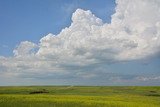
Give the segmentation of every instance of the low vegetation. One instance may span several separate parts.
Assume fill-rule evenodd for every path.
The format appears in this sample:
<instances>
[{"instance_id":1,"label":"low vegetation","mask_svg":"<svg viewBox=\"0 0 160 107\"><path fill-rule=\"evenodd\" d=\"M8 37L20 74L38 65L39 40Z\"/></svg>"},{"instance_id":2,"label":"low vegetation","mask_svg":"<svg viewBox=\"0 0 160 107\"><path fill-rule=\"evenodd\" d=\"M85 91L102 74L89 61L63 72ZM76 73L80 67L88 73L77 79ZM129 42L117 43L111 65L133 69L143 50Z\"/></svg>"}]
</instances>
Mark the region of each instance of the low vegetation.
<instances>
[{"instance_id":1,"label":"low vegetation","mask_svg":"<svg viewBox=\"0 0 160 107\"><path fill-rule=\"evenodd\" d=\"M117 87L97 86L91 86L93 87L85 86L32 86L28 87L0 87L0 107L160 107L160 87Z\"/></svg>"}]
</instances>

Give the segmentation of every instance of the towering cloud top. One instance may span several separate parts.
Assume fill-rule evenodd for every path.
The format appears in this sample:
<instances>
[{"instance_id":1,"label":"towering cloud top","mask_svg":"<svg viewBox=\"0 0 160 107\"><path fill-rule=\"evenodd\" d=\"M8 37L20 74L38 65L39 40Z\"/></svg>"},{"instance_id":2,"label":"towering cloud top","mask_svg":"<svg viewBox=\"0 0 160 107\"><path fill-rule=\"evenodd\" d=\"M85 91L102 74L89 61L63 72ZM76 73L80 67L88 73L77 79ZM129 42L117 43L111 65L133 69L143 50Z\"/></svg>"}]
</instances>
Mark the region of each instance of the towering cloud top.
<instances>
[{"instance_id":1,"label":"towering cloud top","mask_svg":"<svg viewBox=\"0 0 160 107\"><path fill-rule=\"evenodd\" d=\"M75 12L74 14L73 12L72 19L73 23L83 23L93 25L102 25L102 20L98 18L93 14L92 13L90 10L85 11L81 9L77 9Z\"/></svg>"},{"instance_id":2,"label":"towering cloud top","mask_svg":"<svg viewBox=\"0 0 160 107\"><path fill-rule=\"evenodd\" d=\"M112 15L111 24L103 23L101 19L97 18L91 11L87 10L77 9L73 14L72 18L72 22L70 26L64 29L57 35L49 34L41 39L38 45L30 42L22 42L14 51L15 57L7 58L1 58L0 63L0 67L3 67L3 71L4 70L11 72L13 68L15 71L24 70L33 72L45 69L45 71L56 72L60 69L64 71L73 71L69 69L71 69L78 66L80 70L87 66L92 66L93 64L100 63L103 65L108 63L115 62L134 60L145 58L156 55L160 53L160 0L116 0L117 5L115 11L116 12ZM38 47L38 51L33 51L33 50ZM29 61L29 64L25 63ZM28 55L30 57L28 60ZM21 60L21 62L18 61Z\"/></svg>"},{"instance_id":3,"label":"towering cloud top","mask_svg":"<svg viewBox=\"0 0 160 107\"><path fill-rule=\"evenodd\" d=\"M66 60L73 59L78 62L82 60L92 62L100 62L105 60L105 62L124 60L130 60L144 58L158 53L159 51L160 42L159 37L160 33L160 2L157 0L140 0L142 1L136 0L132 1L128 0L116 0L117 5L115 14L112 15L112 19L110 24L105 23L103 24L102 20L98 18L88 10L89 11L85 11L81 9L77 9L74 14L73 12L72 21L73 21L70 27L64 29L56 36L50 34L45 37L41 39L40 48L38 54L49 56L57 57L61 60L65 61ZM43 46L49 44L45 47Z\"/></svg>"}]
</instances>

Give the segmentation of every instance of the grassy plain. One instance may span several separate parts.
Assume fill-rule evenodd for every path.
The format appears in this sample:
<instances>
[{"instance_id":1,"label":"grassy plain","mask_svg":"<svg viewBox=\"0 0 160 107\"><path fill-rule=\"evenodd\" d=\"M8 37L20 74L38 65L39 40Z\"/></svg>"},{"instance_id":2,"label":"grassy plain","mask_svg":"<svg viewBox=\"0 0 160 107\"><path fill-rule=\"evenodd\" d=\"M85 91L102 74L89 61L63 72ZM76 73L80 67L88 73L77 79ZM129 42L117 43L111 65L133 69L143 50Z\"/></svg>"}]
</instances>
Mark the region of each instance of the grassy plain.
<instances>
[{"instance_id":1,"label":"grassy plain","mask_svg":"<svg viewBox=\"0 0 160 107\"><path fill-rule=\"evenodd\" d=\"M20 86L22 87L0 87L0 107L160 107L160 87L138 87L134 86L130 87L125 86L119 87L121 86L115 86L111 87L105 86L30 86L24 87ZM33 93L35 92L42 92L40 93Z\"/></svg>"}]
</instances>

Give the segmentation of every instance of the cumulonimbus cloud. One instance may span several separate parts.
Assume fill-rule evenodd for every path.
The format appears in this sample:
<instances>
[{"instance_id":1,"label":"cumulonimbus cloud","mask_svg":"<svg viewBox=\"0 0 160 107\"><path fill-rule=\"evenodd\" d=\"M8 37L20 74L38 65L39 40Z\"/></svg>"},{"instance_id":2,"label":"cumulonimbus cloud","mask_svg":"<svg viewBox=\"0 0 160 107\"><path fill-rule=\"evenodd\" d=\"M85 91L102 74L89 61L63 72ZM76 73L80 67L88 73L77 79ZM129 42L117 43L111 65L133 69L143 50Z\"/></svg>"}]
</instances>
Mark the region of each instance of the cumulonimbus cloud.
<instances>
[{"instance_id":1,"label":"cumulonimbus cloud","mask_svg":"<svg viewBox=\"0 0 160 107\"><path fill-rule=\"evenodd\" d=\"M15 56L13 57L0 57L0 67L3 67L3 70L10 71L14 70L16 72L24 70L25 71L36 72L44 70L44 71L53 72L57 71L60 69L64 72L67 66L76 67L83 67L98 63L106 64L112 62L121 61L125 61L141 59L156 55L160 52L160 1L158 0L116 0L117 5L115 11L111 19L111 23L104 23L101 19L96 17L91 11L87 10L78 9L73 13L72 18L72 22L70 26L64 29L57 35L49 34L44 37L40 40L39 44L32 43L27 41L21 42L19 46L13 51Z\"/></svg>"}]
</instances>

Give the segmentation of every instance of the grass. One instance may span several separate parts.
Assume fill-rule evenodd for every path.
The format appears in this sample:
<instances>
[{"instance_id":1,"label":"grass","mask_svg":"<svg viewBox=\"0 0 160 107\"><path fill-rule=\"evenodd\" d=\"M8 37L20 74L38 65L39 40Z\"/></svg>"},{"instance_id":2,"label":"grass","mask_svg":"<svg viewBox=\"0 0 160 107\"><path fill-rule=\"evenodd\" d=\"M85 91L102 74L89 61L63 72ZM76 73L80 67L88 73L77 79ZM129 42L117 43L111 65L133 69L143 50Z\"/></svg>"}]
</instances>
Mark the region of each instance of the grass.
<instances>
[{"instance_id":1,"label":"grass","mask_svg":"<svg viewBox=\"0 0 160 107\"><path fill-rule=\"evenodd\" d=\"M160 87L120 87L94 86L44 86L32 86L28 87L0 87L0 107L160 107ZM44 91L48 93L34 94L29 94L32 92L40 92Z\"/></svg>"}]
</instances>

